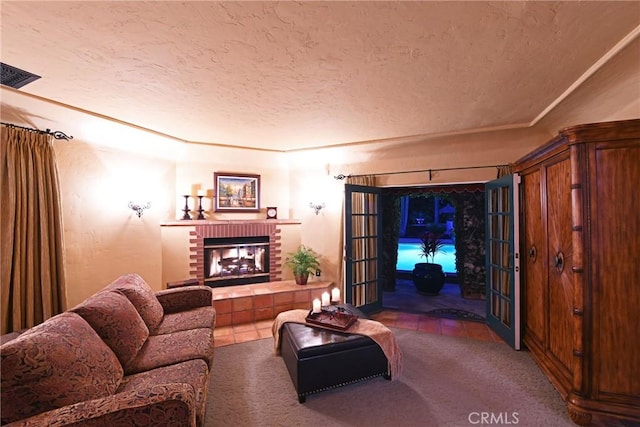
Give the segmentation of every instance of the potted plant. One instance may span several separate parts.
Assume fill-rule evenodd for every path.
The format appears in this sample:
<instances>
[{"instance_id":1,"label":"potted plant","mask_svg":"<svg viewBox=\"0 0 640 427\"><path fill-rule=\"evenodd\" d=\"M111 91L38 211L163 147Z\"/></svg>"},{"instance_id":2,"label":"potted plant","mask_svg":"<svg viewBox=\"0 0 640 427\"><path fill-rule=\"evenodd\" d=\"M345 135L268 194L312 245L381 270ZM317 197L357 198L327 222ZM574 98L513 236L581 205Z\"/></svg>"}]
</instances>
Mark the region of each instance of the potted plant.
<instances>
[{"instance_id":1,"label":"potted plant","mask_svg":"<svg viewBox=\"0 0 640 427\"><path fill-rule=\"evenodd\" d=\"M437 295L445 284L445 275L441 265L435 263L435 255L442 247L444 243L432 232L426 232L421 239L421 256L425 257L428 261L431 257L431 262L421 263L416 263L412 275L414 284L419 292L430 295Z\"/></svg>"},{"instance_id":2,"label":"potted plant","mask_svg":"<svg viewBox=\"0 0 640 427\"><path fill-rule=\"evenodd\" d=\"M296 251L289 253L285 261L285 266L289 267L293 272L296 284L301 285L305 285L307 282L309 274L313 272L319 268L319 255L310 248L303 245L300 245Z\"/></svg>"}]
</instances>

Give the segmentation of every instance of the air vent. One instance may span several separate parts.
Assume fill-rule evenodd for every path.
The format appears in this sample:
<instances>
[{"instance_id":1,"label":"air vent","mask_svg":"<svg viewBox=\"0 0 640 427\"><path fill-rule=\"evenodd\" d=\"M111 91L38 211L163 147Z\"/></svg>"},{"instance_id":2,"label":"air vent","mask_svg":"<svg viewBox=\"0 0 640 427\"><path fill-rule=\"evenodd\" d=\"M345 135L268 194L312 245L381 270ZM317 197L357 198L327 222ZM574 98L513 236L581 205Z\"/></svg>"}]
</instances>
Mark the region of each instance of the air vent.
<instances>
[{"instance_id":1,"label":"air vent","mask_svg":"<svg viewBox=\"0 0 640 427\"><path fill-rule=\"evenodd\" d=\"M36 75L12 66L0 62L1 67L0 84L8 86L17 89L22 87L40 78L40 76Z\"/></svg>"}]
</instances>

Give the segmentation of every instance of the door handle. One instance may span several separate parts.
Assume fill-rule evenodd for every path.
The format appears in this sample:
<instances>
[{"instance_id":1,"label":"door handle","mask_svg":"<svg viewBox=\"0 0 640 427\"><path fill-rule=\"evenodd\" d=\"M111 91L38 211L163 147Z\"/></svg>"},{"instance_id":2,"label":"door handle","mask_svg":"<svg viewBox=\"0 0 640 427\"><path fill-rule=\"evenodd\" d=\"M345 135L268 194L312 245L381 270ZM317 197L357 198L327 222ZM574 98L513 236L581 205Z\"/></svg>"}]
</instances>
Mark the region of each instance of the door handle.
<instances>
[{"instance_id":1,"label":"door handle","mask_svg":"<svg viewBox=\"0 0 640 427\"><path fill-rule=\"evenodd\" d=\"M558 253L554 258L554 265L556 269L558 272L562 272L564 268L564 255L562 252L558 252Z\"/></svg>"},{"instance_id":2,"label":"door handle","mask_svg":"<svg viewBox=\"0 0 640 427\"><path fill-rule=\"evenodd\" d=\"M534 262L535 262L537 258L537 250L534 244L529 248L528 253L529 257L533 263Z\"/></svg>"}]
</instances>

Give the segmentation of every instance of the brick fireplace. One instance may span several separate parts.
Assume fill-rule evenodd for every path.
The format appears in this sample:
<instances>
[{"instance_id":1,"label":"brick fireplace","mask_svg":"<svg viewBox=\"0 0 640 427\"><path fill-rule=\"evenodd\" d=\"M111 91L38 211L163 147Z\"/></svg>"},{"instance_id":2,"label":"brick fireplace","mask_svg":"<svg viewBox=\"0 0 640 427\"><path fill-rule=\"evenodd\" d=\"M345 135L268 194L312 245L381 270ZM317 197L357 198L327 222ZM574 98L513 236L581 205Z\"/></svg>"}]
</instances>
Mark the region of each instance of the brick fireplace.
<instances>
[{"instance_id":1,"label":"brick fireplace","mask_svg":"<svg viewBox=\"0 0 640 427\"><path fill-rule=\"evenodd\" d=\"M248 222L246 223L219 223L197 224L190 233L190 252L189 259L190 277L196 277L199 282L212 286L241 285L243 280L241 276L229 281L212 281L206 272L209 268L205 255L207 251L205 241L212 239L222 239L237 238L241 241L245 238L254 238L267 237L269 259L268 264L268 276L260 281L282 281L282 247L280 237L280 230L275 223L259 222ZM256 283L252 275L247 275L246 283Z\"/></svg>"},{"instance_id":2,"label":"brick fireplace","mask_svg":"<svg viewBox=\"0 0 640 427\"><path fill-rule=\"evenodd\" d=\"M318 280L314 278L305 286L296 285L291 278L283 280L287 275L282 269L283 259L300 244L300 221L293 219L279 219L273 220L253 219L249 220L174 220L161 223L161 230L163 246L162 252L163 282L170 286L182 286L191 284L195 281L204 284L205 274L204 269L205 239L216 238L268 236L270 254L269 259L269 282L217 287L212 288L216 318L216 327L220 327L272 319L280 312L293 309L307 309L311 307L311 301L333 286L332 282Z\"/></svg>"}]
</instances>

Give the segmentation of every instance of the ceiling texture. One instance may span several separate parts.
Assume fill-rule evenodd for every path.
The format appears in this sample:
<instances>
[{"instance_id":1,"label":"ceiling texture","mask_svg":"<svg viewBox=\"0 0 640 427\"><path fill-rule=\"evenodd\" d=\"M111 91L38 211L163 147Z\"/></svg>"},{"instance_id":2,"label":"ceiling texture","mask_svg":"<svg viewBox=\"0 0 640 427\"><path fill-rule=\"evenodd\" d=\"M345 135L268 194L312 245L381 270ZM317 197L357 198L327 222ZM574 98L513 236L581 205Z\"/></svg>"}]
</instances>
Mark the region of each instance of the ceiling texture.
<instances>
[{"instance_id":1,"label":"ceiling texture","mask_svg":"<svg viewBox=\"0 0 640 427\"><path fill-rule=\"evenodd\" d=\"M257 2L15 1L1 1L1 62L42 76L18 91L80 110L187 141L285 151L396 138L532 126L562 99L640 32L640 2L544 2L540 1L486 2L425 1L419 2Z\"/></svg>"}]
</instances>

